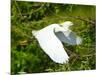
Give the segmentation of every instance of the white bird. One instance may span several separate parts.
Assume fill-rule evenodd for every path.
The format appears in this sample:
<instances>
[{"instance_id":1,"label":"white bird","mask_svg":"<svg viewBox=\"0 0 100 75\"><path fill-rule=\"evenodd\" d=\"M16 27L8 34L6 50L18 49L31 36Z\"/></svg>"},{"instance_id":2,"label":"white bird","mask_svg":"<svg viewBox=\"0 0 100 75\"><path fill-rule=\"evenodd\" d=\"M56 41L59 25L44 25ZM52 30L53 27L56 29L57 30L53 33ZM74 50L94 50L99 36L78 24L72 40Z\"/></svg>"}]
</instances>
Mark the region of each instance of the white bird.
<instances>
[{"instance_id":1,"label":"white bird","mask_svg":"<svg viewBox=\"0 0 100 75\"><path fill-rule=\"evenodd\" d=\"M32 33L34 37L35 35L35 37L38 41L40 46L43 50L54 62L62 64L66 63L70 60L68 60L69 58L68 54L66 52L62 43L62 42L67 43L70 45L76 45L81 44L82 41L80 37L79 37L73 32L68 28L72 25L73 25L73 23L69 21L67 21L61 24L52 24L40 30L36 31L33 30Z\"/></svg>"}]
</instances>

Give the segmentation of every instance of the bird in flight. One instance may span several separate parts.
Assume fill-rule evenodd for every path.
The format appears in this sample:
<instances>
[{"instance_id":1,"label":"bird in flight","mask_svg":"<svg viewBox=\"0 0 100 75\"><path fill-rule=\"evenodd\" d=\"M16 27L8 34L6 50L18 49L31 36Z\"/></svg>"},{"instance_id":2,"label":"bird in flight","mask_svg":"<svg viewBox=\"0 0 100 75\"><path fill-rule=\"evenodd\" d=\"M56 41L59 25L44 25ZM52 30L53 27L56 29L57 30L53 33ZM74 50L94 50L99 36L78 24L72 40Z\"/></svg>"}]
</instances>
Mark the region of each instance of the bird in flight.
<instances>
[{"instance_id":1,"label":"bird in flight","mask_svg":"<svg viewBox=\"0 0 100 75\"><path fill-rule=\"evenodd\" d=\"M35 37L38 41L40 46L45 53L56 63L58 63L63 64L68 62L69 61L69 57L66 51L65 50L63 45L62 42L65 43L69 44L70 45L78 45L82 43L82 39L73 32L69 27L73 25L74 24L70 21L66 21L66 22L59 24L54 24L48 25L48 26L43 28L43 29L37 31L35 30L32 31L33 36L35 36Z\"/></svg>"}]
</instances>

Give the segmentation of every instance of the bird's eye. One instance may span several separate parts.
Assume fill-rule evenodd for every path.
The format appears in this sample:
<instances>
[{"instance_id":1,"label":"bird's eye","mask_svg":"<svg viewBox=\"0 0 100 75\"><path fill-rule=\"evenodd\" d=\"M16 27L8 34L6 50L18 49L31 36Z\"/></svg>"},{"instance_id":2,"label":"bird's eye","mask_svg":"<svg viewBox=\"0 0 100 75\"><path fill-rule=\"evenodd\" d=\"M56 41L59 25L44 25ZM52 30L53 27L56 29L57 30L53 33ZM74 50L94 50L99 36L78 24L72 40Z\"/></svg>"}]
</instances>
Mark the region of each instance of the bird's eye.
<instances>
[{"instance_id":1,"label":"bird's eye","mask_svg":"<svg viewBox=\"0 0 100 75\"><path fill-rule=\"evenodd\" d=\"M64 26L60 24L59 26L62 27Z\"/></svg>"}]
</instances>

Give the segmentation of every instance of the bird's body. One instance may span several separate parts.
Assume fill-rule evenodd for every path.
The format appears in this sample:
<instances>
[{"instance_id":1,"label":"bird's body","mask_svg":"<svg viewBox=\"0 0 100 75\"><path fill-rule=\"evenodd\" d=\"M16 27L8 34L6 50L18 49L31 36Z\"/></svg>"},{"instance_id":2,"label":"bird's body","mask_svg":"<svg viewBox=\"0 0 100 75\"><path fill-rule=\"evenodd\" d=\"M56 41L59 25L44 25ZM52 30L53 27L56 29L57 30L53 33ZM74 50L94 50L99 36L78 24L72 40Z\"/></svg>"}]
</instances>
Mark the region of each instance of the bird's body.
<instances>
[{"instance_id":1,"label":"bird's body","mask_svg":"<svg viewBox=\"0 0 100 75\"><path fill-rule=\"evenodd\" d=\"M65 42L66 44L66 42L70 44L78 44L82 41L79 41L79 43L75 42L77 41L73 42L71 41L77 40L76 37L72 38L72 40L69 39L72 37L69 37L70 32L72 32L68 29L69 25L67 28L67 29L63 27L62 27L58 24L52 24L34 33L34 31L32 31L33 35L35 36L38 41L40 46L43 50L54 62L63 64L64 63L68 62L69 57L64 49L62 42ZM73 36L75 36L74 34ZM68 34L65 34L66 33Z\"/></svg>"}]
</instances>

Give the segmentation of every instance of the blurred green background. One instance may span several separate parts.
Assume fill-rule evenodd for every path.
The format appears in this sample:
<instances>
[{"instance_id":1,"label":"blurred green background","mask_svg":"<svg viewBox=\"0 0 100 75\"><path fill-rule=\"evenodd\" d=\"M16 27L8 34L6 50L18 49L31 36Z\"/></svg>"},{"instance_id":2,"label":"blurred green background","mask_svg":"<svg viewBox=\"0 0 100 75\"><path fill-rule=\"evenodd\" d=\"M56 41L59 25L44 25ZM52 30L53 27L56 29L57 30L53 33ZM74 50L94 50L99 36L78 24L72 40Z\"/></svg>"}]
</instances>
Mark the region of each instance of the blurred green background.
<instances>
[{"instance_id":1,"label":"blurred green background","mask_svg":"<svg viewBox=\"0 0 100 75\"><path fill-rule=\"evenodd\" d=\"M95 33L96 22L95 24L96 9L96 6L83 5L65 4L46 3L32 2L25 2L12 0L11 5L11 74L13 75L18 73L19 72L33 73L50 72L70 71L91 70L96 69L96 58L95 39L96 34ZM34 37L32 39L32 30L38 30L43 28L48 25L55 23L60 23L66 21L69 20L73 22L75 24L70 28L76 33L80 36L83 40L82 44L77 46L73 46L66 44L64 44L64 47L66 51L70 57L69 62L68 64L58 64L52 61L43 51L40 47L37 41Z\"/></svg>"}]
</instances>

